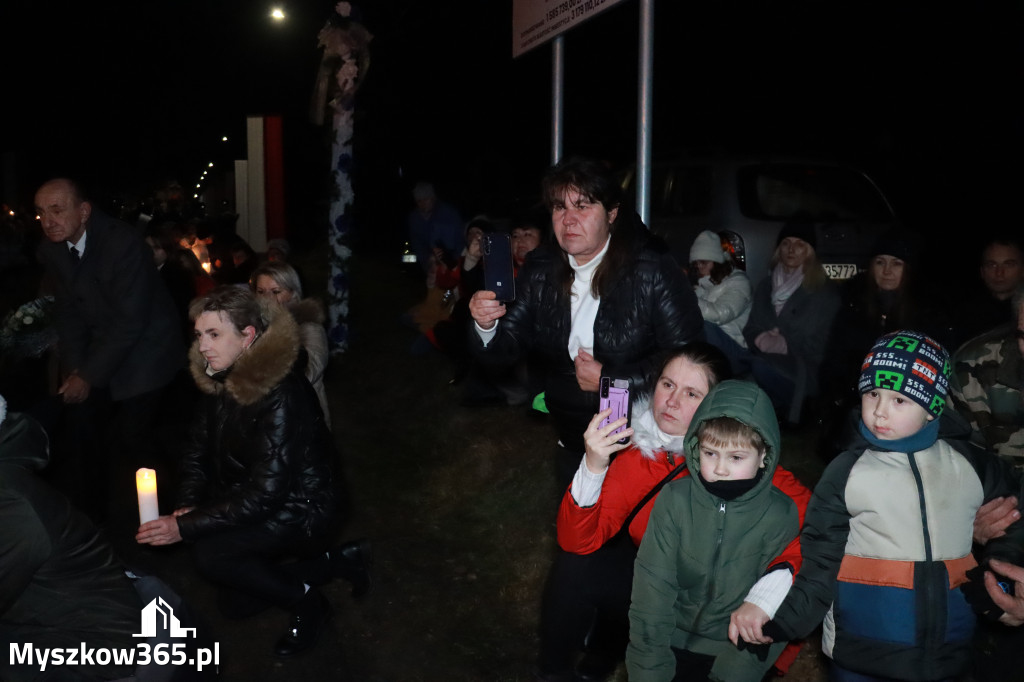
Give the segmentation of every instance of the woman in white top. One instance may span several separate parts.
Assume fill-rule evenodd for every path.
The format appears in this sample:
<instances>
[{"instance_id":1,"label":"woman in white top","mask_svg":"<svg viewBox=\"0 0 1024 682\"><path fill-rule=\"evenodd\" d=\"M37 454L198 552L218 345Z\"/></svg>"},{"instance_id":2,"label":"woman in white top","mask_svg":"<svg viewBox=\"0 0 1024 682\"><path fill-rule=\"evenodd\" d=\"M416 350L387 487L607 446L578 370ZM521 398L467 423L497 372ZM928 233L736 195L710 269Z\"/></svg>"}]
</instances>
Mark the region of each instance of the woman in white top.
<instances>
[{"instance_id":1,"label":"woman in white top","mask_svg":"<svg viewBox=\"0 0 1024 682\"><path fill-rule=\"evenodd\" d=\"M551 212L555 244L544 245L531 252L516 278L515 299L507 304L497 300L494 291L478 290L468 304L477 331L469 335L472 351L480 363L509 367L528 355L544 385L545 401L561 443L556 455L562 493L572 479L584 454L583 434L599 405L598 391L601 377L628 380L632 391L643 390L661 352L700 338L703 326L694 295L679 266L646 229L635 212L622 207L622 185L603 163L586 159L570 159L549 170L543 181L545 201Z\"/></svg>"},{"instance_id":2,"label":"woman in white top","mask_svg":"<svg viewBox=\"0 0 1024 682\"><path fill-rule=\"evenodd\" d=\"M698 304L705 322L705 333L708 341L719 348L728 358L734 374L741 374L744 370L742 358L747 347L742 331L750 315L752 300L752 288L745 272L736 268L730 254L723 248L721 236L709 230L705 230L698 235L691 248L689 257L691 273L700 275L695 287Z\"/></svg>"}]
</instances>

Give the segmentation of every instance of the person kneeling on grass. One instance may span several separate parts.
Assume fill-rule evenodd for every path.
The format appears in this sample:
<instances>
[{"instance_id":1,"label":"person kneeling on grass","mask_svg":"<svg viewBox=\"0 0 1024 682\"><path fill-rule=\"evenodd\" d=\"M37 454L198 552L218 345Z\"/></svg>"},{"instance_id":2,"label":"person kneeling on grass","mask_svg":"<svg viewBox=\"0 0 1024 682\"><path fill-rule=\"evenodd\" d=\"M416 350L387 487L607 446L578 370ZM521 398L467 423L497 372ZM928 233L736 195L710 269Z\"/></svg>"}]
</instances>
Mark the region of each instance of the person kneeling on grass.
<instances>
[{"instance_id":1,"label":"person kneeling on grass","mask_svg":"<svg viewBox=\"0 0 1024 682\"><path fill-rule=\"evenodd\" d=\"M791 585L791 567L784 563L770 564L799 533L799 513L795 502L771 483L780 455L779 427L769 397L752 382L726 381L713 388L695 412L685 442L686 461L692 475L668 484L658 497L637 556L630 609L630 642L625 660L631 682L690 680L716 680L736 682L760 681L784 645L739 648L729 641L750 640L771 615L745 600L752 585L768 573L778 578L770 588L785 593Z\"/></svg>"},{"instance_id":2,"label":"person kneeling on grass","mask_svg":"<svg viewBox=\"0 0 1024 682\"><path fill-rule=\"evenodd\" d=\"M313 646L331 607L316 586L338 575L352 580L356 595L369 587L367 543L357 542L330 549L346 502L338 471L337 454L315 391L297 363L300 341L296 320L279 306L260 302L250 290L225 285L193 301L189 309L197 337L190 353L191 372L202 395L184 452L179 504L174 513L140 525L136 541L157 546L189 541L199 572L220 588L220 607L230 618L251 615L272 605L290 611L289 625L273 650L279 656L291 656Z\"/></svg>"}]
</instances>

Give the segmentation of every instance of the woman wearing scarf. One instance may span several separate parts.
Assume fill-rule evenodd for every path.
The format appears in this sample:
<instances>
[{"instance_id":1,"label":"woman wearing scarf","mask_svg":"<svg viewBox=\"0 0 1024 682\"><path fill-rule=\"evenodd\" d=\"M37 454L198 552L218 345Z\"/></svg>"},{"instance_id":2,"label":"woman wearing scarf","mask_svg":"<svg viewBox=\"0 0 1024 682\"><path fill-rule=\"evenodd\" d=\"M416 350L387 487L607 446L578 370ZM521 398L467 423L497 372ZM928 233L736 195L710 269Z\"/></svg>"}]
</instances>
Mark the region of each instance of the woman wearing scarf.
<instances>
[{"instance_id":1,"label":"woman wearing scarf","mask_svg":"<svg viewBox=\"0 0 1024 682\"><path fill-rule=\"evenodd\" d=\"M840 305L840 299L815 254L815 224L809 221L794 218L783 226L778 237L770 275L757 286L754 294L750 316L744 330L744 336L752 353L751 370L755 380L771 398L782 421L798 424L804 400L817 394L819 369L824 358L828 331Z\"/></svg>"}]
</instances>

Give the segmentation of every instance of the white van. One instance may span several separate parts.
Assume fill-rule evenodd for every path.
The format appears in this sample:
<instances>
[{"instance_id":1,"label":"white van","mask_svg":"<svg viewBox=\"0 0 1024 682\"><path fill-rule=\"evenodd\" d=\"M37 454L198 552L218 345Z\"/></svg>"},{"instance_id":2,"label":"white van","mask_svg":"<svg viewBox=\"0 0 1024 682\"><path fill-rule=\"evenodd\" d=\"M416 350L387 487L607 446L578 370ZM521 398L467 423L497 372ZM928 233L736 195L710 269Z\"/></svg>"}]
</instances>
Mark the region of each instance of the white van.
<instances>
[{"instance_id":1,"label":"white van","mask_svg":"<svg viewBox=\"0 0 1024 682\"><path fill-rule=\"evenodd\" d=\"M891 206L875 182L860 170L835 162L777 157L714 157L685 157L653 164L652 170L650 230L665 239L678 263L687 265L690 246L700 230L727 232L737 261L745 268L753 286L766 277L778 232L786 221L798 213L817 223L817 253L831 279L846 279L866 268L869 251L875 238L896 222ZM624 182L633 185L632 171Z\"/></svg>"}]
</instances>

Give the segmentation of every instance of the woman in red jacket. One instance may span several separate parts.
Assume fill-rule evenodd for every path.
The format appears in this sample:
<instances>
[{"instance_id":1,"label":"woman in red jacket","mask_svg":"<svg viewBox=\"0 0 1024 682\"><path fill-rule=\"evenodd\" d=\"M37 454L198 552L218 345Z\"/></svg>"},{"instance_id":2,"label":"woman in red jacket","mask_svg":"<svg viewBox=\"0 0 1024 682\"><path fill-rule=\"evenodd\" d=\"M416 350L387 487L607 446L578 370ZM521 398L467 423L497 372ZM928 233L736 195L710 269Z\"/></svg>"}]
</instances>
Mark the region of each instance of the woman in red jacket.
<instances>
[{"instance_id":1,"label":"woman in red jacket","mask_svg":"<svg viewBox=\"0 0 1024 682\"><path fill-rule=\"evenodd\" d=\"M556 525L560 550L548 579L542 606L541 643L537 678L546 682L605 679L620 660L628 637L628 613L635 555L647 525L655 497L665 483L688 474L682 453L685 436L694 412L710 389L730 374L728 360L716 347L697 341L669 354L655 377L653 394L634 403L632 426L614 436L611 431L625 424L625 418L600 427L609 410L595 415L584 434L586 453L562 501ZM756 621L760 610L770 616L784 597L800 564L799 539L795 539L773 565L788 564L790 571L771 570L751 589L743 606L733 616L733 626L741 631ZM778 467L773 483L797 503L801 524L811 492L790 473ZM573 671L573 659L583 643L587 653ZM617 443L622 436L631 436L628 444Z\"/></svg>"}]
</instances>

